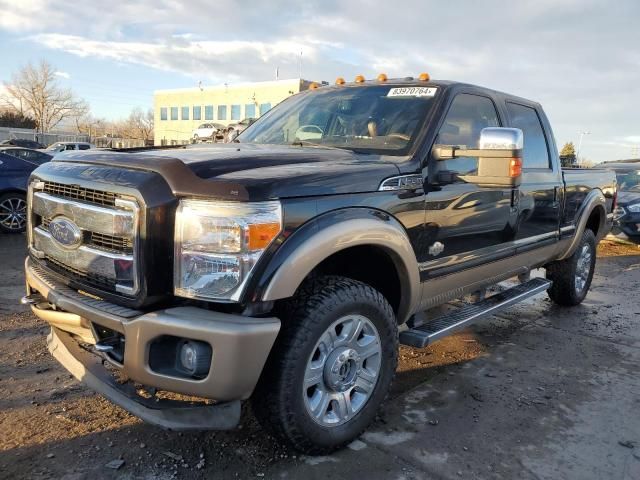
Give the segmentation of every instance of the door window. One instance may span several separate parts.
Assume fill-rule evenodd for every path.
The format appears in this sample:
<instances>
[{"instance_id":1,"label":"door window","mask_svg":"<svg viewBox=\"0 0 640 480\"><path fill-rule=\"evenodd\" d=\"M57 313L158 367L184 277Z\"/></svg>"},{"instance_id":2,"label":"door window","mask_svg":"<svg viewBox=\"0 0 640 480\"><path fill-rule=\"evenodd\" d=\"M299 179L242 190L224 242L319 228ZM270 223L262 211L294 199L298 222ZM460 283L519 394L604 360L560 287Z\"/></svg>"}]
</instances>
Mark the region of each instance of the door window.
<instances>
[{"instance_id":1,"label":"door window","mask_svg":"<svg viewBox=\"0 0 640 480\"><path fill-rule=\"evenodd\" d=\"M469 94L458 94L453 101L437 136L436 143L440 145L453 145L469 149L477 149L479 145L480 135L483 128L500 126L497 112L493 101L487 97ZM474 157L461 157L437 162L436 171L449 171L452 175L451 181L455 181L456 175L473 175L477 170L478 159Z\"/></svg>"},{"instance_id":2,"label":"door window","mask_svg":"<svg viewBox=\"0 0 640 480\"><path fill-rule=\"evenodd\" d=\"M534 108L518 104L507 102L507 108L511 121L511 127L522 129L524 136L524 149L523 168L539 168L550 169L549 154L543 128L538 115Z\"/></svg>"}]
</instances>

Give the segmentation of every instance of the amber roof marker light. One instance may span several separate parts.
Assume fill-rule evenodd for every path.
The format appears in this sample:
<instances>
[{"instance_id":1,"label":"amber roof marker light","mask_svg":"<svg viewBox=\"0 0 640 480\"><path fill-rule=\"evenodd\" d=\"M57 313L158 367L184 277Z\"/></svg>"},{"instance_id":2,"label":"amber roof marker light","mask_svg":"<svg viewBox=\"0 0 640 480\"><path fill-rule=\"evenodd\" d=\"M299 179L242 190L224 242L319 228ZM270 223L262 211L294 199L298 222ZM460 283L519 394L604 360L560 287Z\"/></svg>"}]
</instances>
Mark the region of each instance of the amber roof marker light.
<instances>
[{"instance_id":1,"label":"amber roof marker light","mask_svg":"<svg viewBox=\"0 0 640 480\"><path fill-rule=\"evenodd\" d=\"M335 81L335 84L338 85L344 85L346 83L344 78L342 77L337 77Z\"/></svg>"},{"instance_id":2,"label":"amber roof marker light","mask_svg":"<svg viewBox=\"0 0 640 480\"><path fill-rule=\"evenodd\" d=\"M365 81L365 77L362 75L357 75L354 81L357 83L364 83Z\"/></svg>"},{"instance_id":3,"label":"amber roof marker light","mask_svg":"<svg viewBox=\"0 0 640 480\"><path fill-rule=\"evenodd\" d=\"M382 82L386 82L388 79L387 75L384 73L380 73L377 77L377 81Z\"/></svg>"},{"instance_id":4,"label":"amber roof marker light","mask_svg":"<svg viewBox=\"0 0 640 480\"><path fill-rule=\"evenodd\" d=\"M425 81L425 82L430 80L430 75L427 73L421 73L418 78L419 78L420 81Z\"/></svg>"}]
</instances>

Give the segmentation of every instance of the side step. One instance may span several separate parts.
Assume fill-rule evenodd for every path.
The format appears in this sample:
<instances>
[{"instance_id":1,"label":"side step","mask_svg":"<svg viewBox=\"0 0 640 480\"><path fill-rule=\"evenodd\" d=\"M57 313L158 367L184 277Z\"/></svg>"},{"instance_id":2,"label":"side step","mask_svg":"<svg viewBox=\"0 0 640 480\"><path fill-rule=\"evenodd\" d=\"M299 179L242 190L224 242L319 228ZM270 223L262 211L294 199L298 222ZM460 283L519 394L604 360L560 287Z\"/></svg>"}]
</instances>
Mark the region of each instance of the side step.
<instances>
[{"instance_id":1,"label":"side step","mask_svg":"<svg viewBox=\"0 0 640 480\"><path fill-rule=\"evenodd\" d=\"M485 316L494 314L510 306L537 294L545 291L551 286L552 282L542 278L535 278L531 280L491 296L483 300L460 308L450 313L435 319L417 327L400 332L399 339L400 343L409 346L422 348L475 322Z\"/></svg>"}]
</instances>

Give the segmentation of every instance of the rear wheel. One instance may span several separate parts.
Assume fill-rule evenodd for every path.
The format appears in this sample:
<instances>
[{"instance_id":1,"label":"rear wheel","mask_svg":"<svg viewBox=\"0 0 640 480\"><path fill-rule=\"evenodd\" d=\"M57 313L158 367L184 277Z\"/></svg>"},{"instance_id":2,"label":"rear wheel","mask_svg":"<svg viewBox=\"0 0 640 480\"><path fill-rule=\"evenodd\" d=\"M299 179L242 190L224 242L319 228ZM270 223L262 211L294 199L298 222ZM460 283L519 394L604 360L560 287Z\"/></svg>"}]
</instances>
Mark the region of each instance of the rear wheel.
<instances>
[{"instance_id":1,"label":"rear wheel","mask_svg":"<svg viewBox=\"0 0 640 480\"><path fill-rule=\"evenodd\" d=\"M253 398L254 412L264 426L297 449L310 454L326 453L341 447L354 439L369 425L387 394L396 369L398 344L396 320L392 309L381 293L364 283L342 277L324 277L304 287L295 299L285 306L281 331Z\"/></svg>"},{"instance_id":2,"label":"rear wheel","mask_svg":"<svg viewBox=\"0 0 640 480\"><path fill-rule=\"evenodd\" d=\"M572 256L560 261L548 265L546 275L548 279L553 281L553 285L548 291L549 297L556 303L560 305L571 306L580 304L586 296L590 287L595 269L596 257L596 243L593 231L586 229L578 246Z\"/></svg>"},{"instance_id":3,"label":"rear wheel","mask_svg":"<svg viewBox=\"0 0 640 480\"><path fill-rule=\"evenodd\" d=\"M27 218L26 214L27 204L25 195L20 193L10 193L0 196L0 231L7 233L19 233L25 231Z\"/></svg>"}]
</instances>

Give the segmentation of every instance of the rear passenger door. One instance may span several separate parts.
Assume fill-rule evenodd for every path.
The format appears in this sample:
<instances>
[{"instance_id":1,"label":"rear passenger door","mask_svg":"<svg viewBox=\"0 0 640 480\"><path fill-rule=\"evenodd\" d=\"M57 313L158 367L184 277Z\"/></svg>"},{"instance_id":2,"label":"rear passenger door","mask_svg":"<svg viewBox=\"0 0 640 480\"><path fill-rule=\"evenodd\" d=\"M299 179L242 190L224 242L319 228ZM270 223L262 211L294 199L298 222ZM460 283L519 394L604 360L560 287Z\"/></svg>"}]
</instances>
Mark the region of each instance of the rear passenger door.
<instances>
[{"instance_id":1,"label":"rear passenger door","mask_svg":"<svg viewBox=\"0 0 640 480\"><path fill-rule=\"evenodd\" d=\"M551 155L553 151L551 139L545 131L541 112L538 112L536 106L507 100L506 107L511 127L520 128L524 133L524 143L523 172L518 198L519 202L518 208L519 214L515 237L518 253L543 246L554 241L559 229L560 208L562 191L561 186L561 173L556 162L551 162Z\"/></svg>"}]
</instances>

